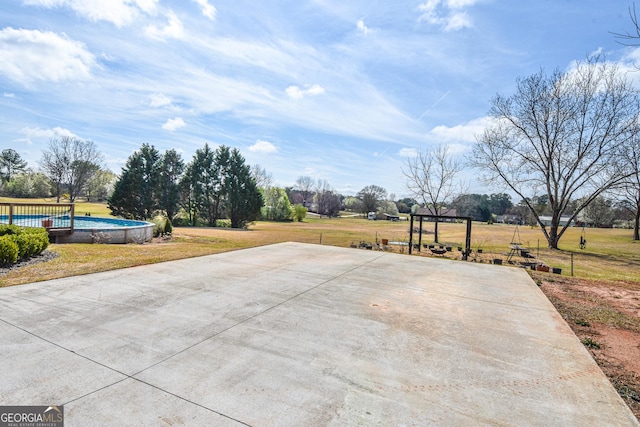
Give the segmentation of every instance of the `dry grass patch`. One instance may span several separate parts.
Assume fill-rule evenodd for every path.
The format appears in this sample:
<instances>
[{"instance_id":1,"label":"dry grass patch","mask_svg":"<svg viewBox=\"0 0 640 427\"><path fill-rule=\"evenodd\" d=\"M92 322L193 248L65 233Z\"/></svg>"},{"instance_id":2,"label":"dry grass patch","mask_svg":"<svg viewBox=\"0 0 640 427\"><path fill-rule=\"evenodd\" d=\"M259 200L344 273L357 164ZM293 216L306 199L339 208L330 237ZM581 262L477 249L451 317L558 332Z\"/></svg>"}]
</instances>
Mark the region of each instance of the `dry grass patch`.
<instances>
[{"instance_id":1,"label":"dry grass patch","mask_svg":"<svg viewBox=\"0 0 640 427\"><path fill-rule=\"evenodd\" d=\"M0 286L5 286L160 262L288 241L348 247L361 241L374 244L383 240L409 242L409 221L370 221L361 217L341 218L309 218L304 222L258 222L252 225L249 230L238 230L219 228L201 228L175 227L173 240L141 245L99 245L83 244L51 245L49 249L61 255L53 261L12 271L0 278ZM579 251L578 246L581 229L570 229L561 241L561 251L554 251L544 248L544 237L538 228L519 227L520 243L529 247L542 261L554 267L562 268L564 276L570 274L571 252L574 252L574 270L577 277L613 280L622 283L640 283L640 244L631 242L629 230L589 230L587 250ZM494 258L505 259L514 235L515 226L506 225L474 223L472 230L473 259L479 262L489 262ZM465 234L465 224L440 223L439 227L440 241L455 247L463 245ZM433 223L425 223L422 244L433 243ZM390 250L400 252L402 248L398 246L391 246ZM445 256L460 258L458 251ZM482 256L475 255L477 248L483 248ZM431 252L423 250L420 255L431 256ZM419 239L414 233L414 242Z\"/></svg>"}]
</instances>

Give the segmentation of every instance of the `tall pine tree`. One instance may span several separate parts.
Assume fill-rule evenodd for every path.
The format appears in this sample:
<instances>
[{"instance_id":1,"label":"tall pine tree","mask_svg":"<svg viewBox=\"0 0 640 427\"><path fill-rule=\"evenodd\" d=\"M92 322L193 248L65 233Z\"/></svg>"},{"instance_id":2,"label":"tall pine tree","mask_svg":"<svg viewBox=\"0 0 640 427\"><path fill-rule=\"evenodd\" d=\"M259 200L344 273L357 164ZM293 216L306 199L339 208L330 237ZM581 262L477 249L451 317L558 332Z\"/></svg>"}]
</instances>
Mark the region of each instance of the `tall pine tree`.
<instances>
[{"instance_id":1,"label":"tall pine tree","mask_svg":"<svg viewBox=\"0 0 640 427\"><path fill-rule=\"evenodd\" d=\"M246 227L248 223L257 219L260 217L260 209L263 204L263 198L251 173L249 166L245 164L245 160L238 150L234 148L230 153L229 164L226 184L227 194L226 212L228 217L231 221L231 228L242 228Z\"/></svg>"},{"instance_id":2,"label":"tall pine tree","mask_svg":"<svg viewBox=\"0 0 640 427\"><path fill-rule=\"evenodd\" d=\"M133 219L144 220L152 217L154 210L159 209L160 167L160 153L151 145L143 144L140 150L133 153L128 159L124 168L114 187L114 191L108 201L108 206L113 215Z\"/></svg>"}]
</instances>

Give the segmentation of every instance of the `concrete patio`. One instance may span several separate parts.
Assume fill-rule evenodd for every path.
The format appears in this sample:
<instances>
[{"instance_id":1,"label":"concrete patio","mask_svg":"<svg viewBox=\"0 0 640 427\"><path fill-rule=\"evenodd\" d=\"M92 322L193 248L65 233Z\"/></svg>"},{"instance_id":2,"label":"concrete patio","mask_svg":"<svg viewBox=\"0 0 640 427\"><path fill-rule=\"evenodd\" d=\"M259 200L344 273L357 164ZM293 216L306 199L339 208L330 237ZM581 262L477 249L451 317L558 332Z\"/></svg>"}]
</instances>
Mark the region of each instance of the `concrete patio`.
<instances>
[{"instance_id":1,"label":"concrete patio","mask_svg":"<svg viewBox=\"0 0 640 427\"><path fill-rule=\"evenodd\" d=\"M417 257L381 252L294 243L285 243L215 255L0 289L1 405L64 405L66 426L141 425L237 426L454 425L599 425L640 426L588 353L525 271L516 268Z\"/></svg>"}]
</instances>

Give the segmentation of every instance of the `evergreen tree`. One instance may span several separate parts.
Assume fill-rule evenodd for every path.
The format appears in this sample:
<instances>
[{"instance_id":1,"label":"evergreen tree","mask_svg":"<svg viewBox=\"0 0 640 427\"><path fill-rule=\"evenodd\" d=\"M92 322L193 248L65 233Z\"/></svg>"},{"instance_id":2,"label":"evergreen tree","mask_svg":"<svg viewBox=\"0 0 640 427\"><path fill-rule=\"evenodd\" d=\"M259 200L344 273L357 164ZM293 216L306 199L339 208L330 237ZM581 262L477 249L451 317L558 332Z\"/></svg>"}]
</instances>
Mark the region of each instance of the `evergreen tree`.
<instances>
[{"instance_id":1,"label":"evergreen tree","mask_svg":"<svg viewBox=\"0 0 640 427\"><path fill-rule=\"evenodd\" d=\"M129 157L115 186L114 191L108 201L108 206L113 215L142 220L151 218L154 210L159 209L160 155L157 149L151 145L144 144L139 151L135 152Z\"/></svg>"},{"instance_id":2,"label":"evergreen tree","mask_svg":"<svg viewBox=\"0 0 640 427\"><path fill-rule=\"evenodd\" d=\"M199 212L196 194L196 175L194 169L194 163L192 162L187 165L183 174L179 181L180 197L180 206L187 215L188 223L193 226L197 226L198 212Z\"/></svg>"},{"instance_id":3,"label":"evergreen tree","mask_svg":"<svg viewBox=\"0 0 640 427\"><path fill-rule=\"evenodd\" d=\"M20 154L16 150L12 149L4 149L0 154L0 176L8 182L11 181L12 177L18 172L24 172L27 167L27 162L21 158Z\"/></svg>"},{"instance_id":4,"label":"evergreen tree","mask_svg":"<svg viewBox=\"0 0 640 427\"><path fill-rule=\"evenodd\" d=\"M231 228L244 228L250 222L259 218L260 214L260 209L263 204L263 198L251 173L250 167L245 164L245 160L241 155L237 149L233 149L230 153L225 185L227 196L226 210L228 218L231 219Z\"/></svg>"},{"instance_id":5,"label":"evergreen tree","mask_svg":"<svg viewBox=\"0 0 640 427\"><path fill-rule=\"evenodd\" d=\"M160 162L160 171L159 175L160 179L159 185L160 193L159 207L166 212L167 217L171 219L177 212L180 196L179 179L184 170L184 163L179 153L176 150L172 149L166 151Z\"/></svg>"}]
</instances>

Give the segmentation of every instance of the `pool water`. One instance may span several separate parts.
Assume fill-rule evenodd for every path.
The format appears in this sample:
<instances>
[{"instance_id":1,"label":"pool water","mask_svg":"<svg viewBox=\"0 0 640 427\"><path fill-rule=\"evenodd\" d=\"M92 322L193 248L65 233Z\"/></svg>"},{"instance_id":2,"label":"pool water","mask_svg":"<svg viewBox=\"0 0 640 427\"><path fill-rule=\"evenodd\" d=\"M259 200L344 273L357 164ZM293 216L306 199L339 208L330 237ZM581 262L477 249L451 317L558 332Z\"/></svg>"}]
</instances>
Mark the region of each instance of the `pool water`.
<instances>
[{"instance_id":1,"label":"pool water","mask_svg":"<svg viewBox=\"0 0 640 427\"><path fill-rule=\"evenodd\" d=\"M76 216L74 219L74 229L78 230L83 229L112 228L133 227L144 226L149 223L142 221L130 220L115 218L111 218L84 216ZM13 215L13 224L20 226L33 227L40 227L42 220L49 218L53 220L52 228L61 228L70 226L70 217L66 215L52 218L42 215ZM0 223L8 223L8 215L0 215Z\"/></svg>"}]
</instances>

